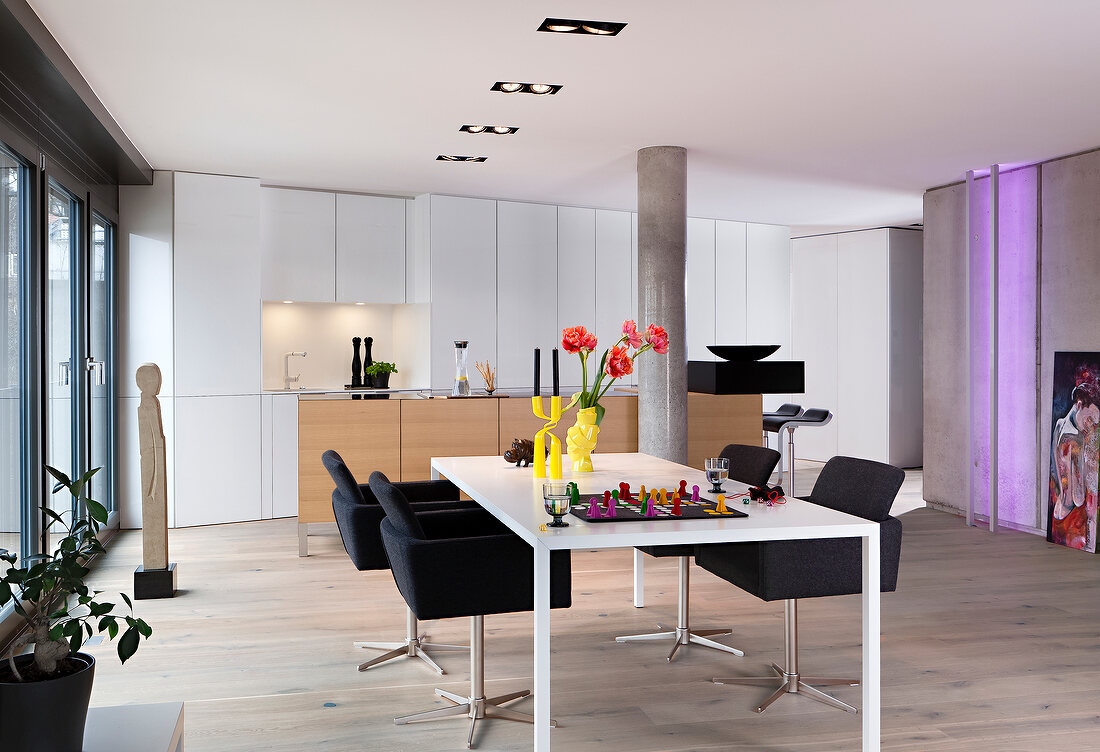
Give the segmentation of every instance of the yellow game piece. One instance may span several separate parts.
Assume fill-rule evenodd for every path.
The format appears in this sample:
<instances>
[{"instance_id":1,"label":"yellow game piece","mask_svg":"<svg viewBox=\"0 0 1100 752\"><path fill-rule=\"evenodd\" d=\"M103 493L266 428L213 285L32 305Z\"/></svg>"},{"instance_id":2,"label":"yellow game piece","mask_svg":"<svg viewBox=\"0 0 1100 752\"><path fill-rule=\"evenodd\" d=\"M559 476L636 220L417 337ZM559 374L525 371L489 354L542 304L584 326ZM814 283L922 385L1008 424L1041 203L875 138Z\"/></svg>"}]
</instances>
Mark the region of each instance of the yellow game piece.
<instances>
[{"instance_id":1,"label":"yellow game piece","mask_svg":"<svg viewBox=\"0 0 1100 752\"><path fill-rule=\"evenodd\" d=\"M658 492L655 488L651 492L650 499L655 503L657 503L659 497Z\"/></svg>"},{"instance_id":2,"label":"yellow game piece","mask_svg":"<svg viewBox=\"0 0 1100 752\"><path fill-rule=\"evenodd\" d=\"M646 488L644 484L640 486L640 490L638 496L639 502L643 502L647 499L647 495Z\"/></svg>"},{"instance_id":3,"label":"yellow game piece","mask_svg":"<svg viewBox=\"0 0 1100 752\"><path fill-rule=\"evenodd\" d=\"M725 503L725 496L720 493L717 497L717 505L715 509L715 513L719 514L728 513Z\"/></svg>"},{"instance_id":4,"label":"yellow game piece","mask_svg":"<svg viewBox=\"0 0 1100 752\"><path fill-rule=\"evenodd\" d=\"M660 488L660 499L659 503L666 506L669 502L668 501L667 490L664 488Z\"/></svg>"}]
</instances>

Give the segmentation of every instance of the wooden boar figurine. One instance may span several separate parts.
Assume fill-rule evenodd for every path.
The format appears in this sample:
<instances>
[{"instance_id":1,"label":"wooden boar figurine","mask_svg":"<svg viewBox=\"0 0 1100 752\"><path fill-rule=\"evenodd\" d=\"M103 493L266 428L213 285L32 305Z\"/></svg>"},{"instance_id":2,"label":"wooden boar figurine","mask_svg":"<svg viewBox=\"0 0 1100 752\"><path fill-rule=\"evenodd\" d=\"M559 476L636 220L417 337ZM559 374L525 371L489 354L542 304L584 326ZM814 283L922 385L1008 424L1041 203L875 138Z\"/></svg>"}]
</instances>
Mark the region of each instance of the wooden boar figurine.
<instances>
[{"instance_id":1,"label":"wooden boar figurine","mask_svg":"<svg viewBox=\"0 0 1100 752\"><path fill-rule=\"evenodd\" d=\"M515 438L512 443L512 448L508 450L504 453L503 457L508 463L513 463L518 467L522 466L526 467L530 465L534 458L534 444L532 440Z\"/></svg>"}]
</instances>

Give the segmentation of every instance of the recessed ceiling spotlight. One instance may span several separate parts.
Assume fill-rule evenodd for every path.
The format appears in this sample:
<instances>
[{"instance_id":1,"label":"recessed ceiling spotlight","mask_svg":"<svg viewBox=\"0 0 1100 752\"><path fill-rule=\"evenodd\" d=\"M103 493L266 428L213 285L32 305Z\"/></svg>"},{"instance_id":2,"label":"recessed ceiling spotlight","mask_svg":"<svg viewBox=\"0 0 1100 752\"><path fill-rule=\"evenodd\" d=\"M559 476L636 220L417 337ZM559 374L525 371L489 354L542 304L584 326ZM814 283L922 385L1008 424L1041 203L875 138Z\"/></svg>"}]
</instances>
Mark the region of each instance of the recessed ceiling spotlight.
<instances>
[{"instance_id":1,"label":"recessed ceiling spotlight","mask_svg":"<svg viewBox=\"0 0 1100 752\"><path fill-rule=\"evenodd\" d=\"M491 91L497 91L507 93L529 93L539 95L550 95L558 93L563 86L559 84L505 82L497 82L491 87Z\"/></svg>"},{"instance_id":2,"label":"recessed ceiling spotlight","mask_svg":"<svg viewBox=\"0 0 1100 752\"><path fill-rule=\"evenodd\" d=\"M485 162L488 158L484 156L472 156L450 155L438 155L436 159L437 161L460 162Z\"/></svg>"},{"instance_id":3,"label":"recessed ceiling spotlight","mask_svg":"<svg viewBox=\"0 0 1100 752\"><path fill-rule=\"evenodd\" d=\"M552 18L547 18L537 30L543 32L584 34L606 36L615 36L628 24L616 22L588 21Z\"/></svg>"},{"instance_id":4,"label":"recessed ceiling spotlight","mask_svg":"<svg viewBox=\"0 0 1100 752\"><path fill-rule=\"evenodd\" d=\"M475 125L464 125L460 127L460 131L473 134L481 133L498 134L506 135L507 134L513 134L518 131L519 127L501 126Z\"/></svg>"}]
</instances>

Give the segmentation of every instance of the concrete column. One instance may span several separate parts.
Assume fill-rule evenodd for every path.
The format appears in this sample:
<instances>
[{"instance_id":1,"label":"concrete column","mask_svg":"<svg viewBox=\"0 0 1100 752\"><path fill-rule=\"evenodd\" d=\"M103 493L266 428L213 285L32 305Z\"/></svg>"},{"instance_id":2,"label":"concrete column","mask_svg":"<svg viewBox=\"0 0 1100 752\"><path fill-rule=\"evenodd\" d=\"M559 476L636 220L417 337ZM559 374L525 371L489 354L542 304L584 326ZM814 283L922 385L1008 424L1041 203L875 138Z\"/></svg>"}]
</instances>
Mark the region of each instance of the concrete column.
<instances>
[{"instance_id":1,"label":"concrete column","mask_svg":"<svg viewBox=\"0 0 1100 752\"><path fill-rule=\"evenodd\" d=\"M655 146L639 150L637 158L638 188L638 275L639 329L654 323L663 326L669 334L669 352L667 356L648 352L638 360L638 391L639 451L676 462L687 463L687 382L685 284L686 262L686 149L674 146Z\"/></svg>"}]
</instances>

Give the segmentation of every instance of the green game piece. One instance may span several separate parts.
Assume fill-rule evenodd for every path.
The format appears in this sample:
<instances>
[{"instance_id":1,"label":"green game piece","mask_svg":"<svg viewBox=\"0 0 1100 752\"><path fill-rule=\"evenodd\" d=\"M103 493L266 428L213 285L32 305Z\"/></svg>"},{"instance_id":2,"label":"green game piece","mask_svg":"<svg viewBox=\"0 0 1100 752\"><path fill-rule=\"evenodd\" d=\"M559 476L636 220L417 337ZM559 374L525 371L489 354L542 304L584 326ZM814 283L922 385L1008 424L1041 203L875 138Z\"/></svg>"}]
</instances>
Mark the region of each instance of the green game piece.
<instances>
[{"instance_id":1,"label":"green game piece","mask_svg":"<svg viewBox=\"0 0 1100 752\"><path fill-rule=\"evenodd\" d=\"M572 504L579 504L580 502L579 490L577 484L571 481L568 485L570 486L571 490Z\"/></svg>"},{"instance_id":2,"label":"green game piece","mask_svg":"<svg viewBox=\"0 0 1100 752\"><path fill-rule=\"evenodd\" d=\"M619 494L618 490L612 490L611 492L611 496L613 500L613 501L617 502L619 499Z\"/></svg>"}]
</instances>

